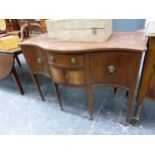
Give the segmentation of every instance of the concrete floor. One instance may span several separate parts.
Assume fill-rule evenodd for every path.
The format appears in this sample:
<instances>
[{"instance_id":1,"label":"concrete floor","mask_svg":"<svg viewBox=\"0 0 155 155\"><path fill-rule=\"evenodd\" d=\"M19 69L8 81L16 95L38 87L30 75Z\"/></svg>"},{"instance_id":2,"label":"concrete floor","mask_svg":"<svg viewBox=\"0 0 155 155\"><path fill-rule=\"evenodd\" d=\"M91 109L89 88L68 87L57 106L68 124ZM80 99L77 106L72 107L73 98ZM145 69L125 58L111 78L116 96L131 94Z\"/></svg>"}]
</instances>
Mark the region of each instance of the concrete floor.
<instances>
[{"instance_id":1,"label":"concrete floor","mask_svg":"<svg viewBox=\"0 0 155 155\"><path fill-rule=\"evenodd\" d=\"M138 126L134 127L130 125L124 127L124 121L127 107L127 103L128 99L125 95L125 91L119 88L115 96L113 93L113 88L109 87L98 87L94 88L94 120L90 121L88 118L89 114L87 108L87 101L85 89L80 88L76 89L60 86L60 93L62 101L65 111L61 111L56 101L51 84L51 81L46 77L40 76L39 78L42 90L46 99L45 103L41 100L36 91L36 89L33 83L22 55L19 57L22 61L22 65L21 69L17 64L16 67L17 71L20 76L25 92L24 96L20 95L12 78L9 75L7 78L0 80L0 134L67 134L65 135L73 134L79 135L80 134L110 134L114 135L121 134L155 134L155 102L153 102L146 100L142 109L141 120L140 124Z\"/></svg>"}]
</instances>

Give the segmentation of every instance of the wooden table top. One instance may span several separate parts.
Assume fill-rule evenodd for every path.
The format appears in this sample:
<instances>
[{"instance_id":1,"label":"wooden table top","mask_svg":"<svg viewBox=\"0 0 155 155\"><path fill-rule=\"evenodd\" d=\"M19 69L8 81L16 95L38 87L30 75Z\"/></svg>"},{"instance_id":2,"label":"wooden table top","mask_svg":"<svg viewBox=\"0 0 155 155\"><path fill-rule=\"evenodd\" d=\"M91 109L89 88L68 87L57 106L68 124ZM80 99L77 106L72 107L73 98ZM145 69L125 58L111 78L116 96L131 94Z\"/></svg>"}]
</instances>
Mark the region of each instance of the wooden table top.
<instances>
[{"instance_id":1,"label":"wooden table top","mask_svg":"<svg viewBox=\"0 0 155 155\"><path fill-rule=\"evenodd\" d=\"M139 30L141 31L129 32L113 32L110 38L105 42L85 42L59 41L53 40L49 38L47 33L36 36L32 38L26 40L20 43L19 45L23 46L28 45L32 45L40 47L44 49L51 50L62 53L68 53L75 52L73 53L79 52L77 53L82 52L98 50L102 50L121 49L131 50L143 51L147 49L146 45L147 41L147 37L145 37L145 30Z\"/></svg>"}]
</instances>

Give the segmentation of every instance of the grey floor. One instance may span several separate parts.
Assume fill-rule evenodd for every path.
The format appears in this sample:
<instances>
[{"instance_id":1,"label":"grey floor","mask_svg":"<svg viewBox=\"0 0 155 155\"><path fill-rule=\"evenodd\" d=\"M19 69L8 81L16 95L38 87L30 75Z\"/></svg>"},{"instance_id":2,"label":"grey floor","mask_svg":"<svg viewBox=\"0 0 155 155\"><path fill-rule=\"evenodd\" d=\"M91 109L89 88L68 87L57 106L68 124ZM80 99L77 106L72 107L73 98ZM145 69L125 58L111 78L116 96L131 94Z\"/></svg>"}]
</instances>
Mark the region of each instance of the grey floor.
<instances>
[{"instance_id":1,"label":"grey floor","mask_svg":"<svg viewBox=\"0 0 155 155\"><path fill-rule=\"evenodd\" d=\"M22 65L21 69L16 63L16 68L21 79L25 92L24 96L20 95L12 78L9 75L7 78L0 80L0 134L64 134L68 135L73 134L79 135L80 134L109 134L115 135L120 134L155 134L155 102L145 100L144 105L142 109L141 120L140 124L138 126L134 127L130 125L124 127L124 121L127 107L127 103L128 99L125 95L125 91L119 88L115 96L113 92L113 88L107 87L98 87L94 88L94 120L90 121L88 118L89 114L87 108L87 101L85 89L80 88L76 89L60 86L60 93L63 105L65 110L61 111L56 101L51 83L51 82L47 77L39 76L40 84L46 100L45 102L41 101L41 100L36 91L36 89L33 83L22 55L19 57L22 61Z\"/></svg>"}]
</instances>

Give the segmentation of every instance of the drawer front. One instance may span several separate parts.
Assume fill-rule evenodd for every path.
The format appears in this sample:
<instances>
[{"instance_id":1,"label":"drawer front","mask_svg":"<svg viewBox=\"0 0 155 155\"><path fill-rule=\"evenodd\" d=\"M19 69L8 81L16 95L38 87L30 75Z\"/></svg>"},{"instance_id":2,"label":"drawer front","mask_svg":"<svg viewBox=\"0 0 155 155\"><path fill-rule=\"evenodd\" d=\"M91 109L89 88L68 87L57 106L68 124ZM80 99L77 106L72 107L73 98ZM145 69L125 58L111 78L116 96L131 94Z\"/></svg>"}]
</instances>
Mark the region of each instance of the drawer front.
<instances>
[{"instance_id":1,"label":"drawer front","mask_svg":"<svg viewBox=\"0 0 155 155\"><path fill-rule=\"evenodd\" d=\"M23 47L22 50L23 48L23 52L28 64L31 71L37 73L41 73L45 74L44 73L49 75L47 60L46 56L45 51L38 49L40 48L34 47Z\"/></svg>"},{"instance_id":2,"label":"drawer front","mask_svg":"<svg viewBox=\"0 0 155 155\"><path fill-rule=\"evenodd\" d=\"M50 69L53 81L54 81L59 84L65 84L66 82L65 73L63 69L61 68L50 67Z\"/></svg>"},{"instance_id":3,"label":"drawer front","mask_svg":"<svg viewBox=\"0 0 155 155\"><path fill-rule=\"evenodd\" d=\"M67 54L58 54L48 53L47 55L48 59L48 63L51 64L59 65L65 67L77 67L75 66L79 67L83 67L84 65L84 56L82 55L77 55L71 54L73 55Z\"/></svg>"},{"instance_id":4,"label":"drawer front","mask_svg":"<svg viewBox=\"0 0 155 155\"><path fill-rule=\"evenodd\" d=\"M106 52L102 54L95 54L90 57L91 66L92 82L94 84L112 84L119 85L125 87L130 87L132 81L134 62L134 55L133 55L130 53L126 53L110 52Z\"/></svg>"},{"instance_id":5,"label":"drawer front","mask_svg":"<svg viewBox=\"0 0 155 155\"><path fill-rule=\"evenodd\" d=\"M67 69L54 67L52 66L50 66L51 76L52 74L53 81L59 84L63 84L76 86L80 86L85 85L85 74L84 70L80 69L80 70Z\"/></svg>"}]
</instances>

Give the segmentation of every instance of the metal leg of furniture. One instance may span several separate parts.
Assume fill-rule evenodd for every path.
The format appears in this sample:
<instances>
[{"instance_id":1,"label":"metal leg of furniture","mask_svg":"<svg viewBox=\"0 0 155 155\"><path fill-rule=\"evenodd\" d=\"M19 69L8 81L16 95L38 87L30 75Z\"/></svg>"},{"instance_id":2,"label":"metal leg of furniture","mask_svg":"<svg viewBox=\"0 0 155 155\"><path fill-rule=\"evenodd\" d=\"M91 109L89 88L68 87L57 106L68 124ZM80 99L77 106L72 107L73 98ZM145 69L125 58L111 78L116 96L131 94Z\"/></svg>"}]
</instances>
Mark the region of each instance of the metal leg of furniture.
<instances>
[{"instance_id":1,"label":"metal leg of furniture","mask_svg":"<svg viewBox=\"0 0 155 155\"><path fill-rule=\"evenodd\" d=\"M59 92L58 88L58 84L57 84L53 82L52 82L55 94L56 94L57 101L59 105L61 110L63 110L63 107L61 101Z\"/></svg>"},{"instance_id":2,"label":"metal leg of furniture","mask_svg":"<svg viewBox=\"0 0 155 155\"><path fill-rule=\"evenodd\" d=\"M93 120L93 98L92 87L91 86L87 86L87 93L88 103L88 107L90 114L90 120Z\"/></svg>"},{"instance_id":3,"label":"metal leg of furniture","mask_svg":"<svg viewBox=\"0 0 155 155\"><path fill-rule=\"evenodd\" d=\"M23 96L24 92L23 87L22 88L21 82L17 73L15 67L13 67L11 74L17 85L19 90L20 90L20 92Z\"/></svg>"},{"instance_id":4,"label":"metal leg of furniture","mask_svg":"<svg viewBox=\"0 0 155 155\"><path fill-rule=\"evenodd\" d=\"M42 100L45 101L44 97L41 90L37 76L38 75L32 74L32 78L34 82L34 84L35 84L39 94L40 95Z\"/></svg>"},{"instance_id":5,"label":"metal leg of furniture","mask_svg":"<svg viewBox=\"0 0 155 155\"><path fill-rule=\"evenodd\" d=\"M129 100L127 113L126 118L126 126L128 124L129 120L133 107L134 91L130 91L129 96Z\"/></svg>"},{"instance_id":6,"label":"metal leg of furniture","mask_svg":"<svg viewBox=\"0 0 155 155\"><path fill-rule=\"evenodd\" d=\"M20 61L18 57L18 55L16 55L15 58L17 62L20 67L22 66Z\"/></svg>"}]
</instances>

